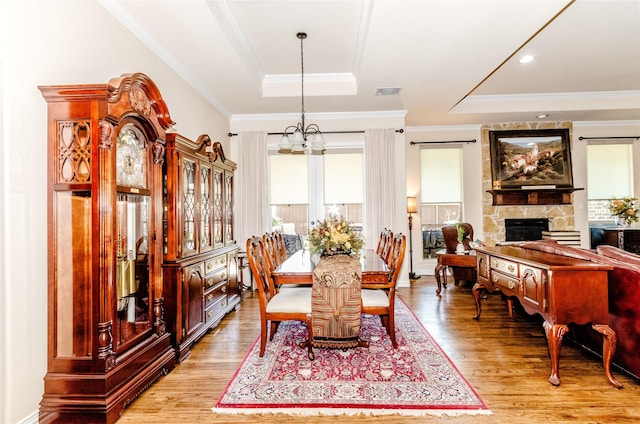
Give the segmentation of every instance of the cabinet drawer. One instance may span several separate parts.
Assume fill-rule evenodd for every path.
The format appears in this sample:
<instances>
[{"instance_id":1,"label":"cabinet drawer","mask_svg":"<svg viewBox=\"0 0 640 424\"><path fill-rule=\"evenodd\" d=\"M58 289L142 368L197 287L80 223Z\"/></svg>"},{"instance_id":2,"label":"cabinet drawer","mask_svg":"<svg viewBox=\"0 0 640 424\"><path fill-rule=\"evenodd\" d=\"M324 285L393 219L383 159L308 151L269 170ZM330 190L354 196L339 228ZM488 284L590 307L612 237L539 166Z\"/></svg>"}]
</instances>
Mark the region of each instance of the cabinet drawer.
<instances>
[{"instance_id":1,"label":"cabinet drawer","mask_svg":"<svg viewBox=\"0 0 640 424\"><path fill-rule=\"evenodd\" d=\"M210 289L205 291L204 297L205 303L205 309L209 307L213 304L217 302L222 298L227 297L228 287L228 283L224 282Z\"/></svg>"},{"instance_id":2,"label":"cabinet drawer","mask_svg":"<svg viewBox=\"0 0 640 424\"><path fill-rule=\"evenodd\" d=\"M226 257L225 255L221 255L207 260L205 262L205 273L208 274L214 271L215 270L217 270L226 266Z\"/></svg>"},{"instance_id":3,"label":"cabinet drawer","mask_svg":"<svg viewBox=\"0 0 640 424\"><path fill-rule=\"evenodd\" d=\"M226 268L222 268L209 275L208 274L205 278L205 282L204 289L206 290L214 286L222 281L226 281L227 277L227 275Z\"/></svg>"},{"instance_id":4,"label":"cabinet drawer","mask_svg":"<svg viewBox=\"0 0 640 424\"><path fill-rule=\"evenodd\" d=\"M228 303L228 299L227 296L223 296L213 303L210 307L205 310L205 325L209 324L223 315L226 311Z\"/></svg>"},{"instance_id":5,"label":"cabinet drawer","mask_svg":"<svg viewBox=\"0 0 640 424\"><path fill-rule=\"evenodd\" d=\"M504 293L508 295L518 295L520 290L520 282L517 278L504 274L500 272L497 272L492 269L491 274L491 283L498 288Z\"/></svg>"},{"instance_id":6,"label":"cabinet drawer","mask_svg":"<svg viewBox=\"0 0 640 424\"><path fill-rule=\"evenodd\" d=\"M514 277L518 278L518 263L495 257L491 257L490 261L491 261L490 265L492 270L497 270L501 272Z\"/></svg>"}]
</instances>

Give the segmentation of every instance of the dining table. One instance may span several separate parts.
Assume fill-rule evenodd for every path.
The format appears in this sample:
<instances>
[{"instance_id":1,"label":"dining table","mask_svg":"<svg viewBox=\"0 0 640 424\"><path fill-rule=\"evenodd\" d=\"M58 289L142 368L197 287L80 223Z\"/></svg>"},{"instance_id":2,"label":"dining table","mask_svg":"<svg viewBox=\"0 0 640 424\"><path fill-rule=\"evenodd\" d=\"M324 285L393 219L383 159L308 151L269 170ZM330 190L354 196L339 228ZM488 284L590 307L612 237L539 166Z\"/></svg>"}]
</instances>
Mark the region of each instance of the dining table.
<instances>
[{"instance_id":1,"label":"dining table","mask_svg":"<svg viewBox=\"0 0 640 424\"><path fill-rule=\"evenodd\" d=\"M289 257L279 266L272 273L273 280L276 285L294 284L301 285L312 285L313 281L313 271L320 259L319 255L314 255L310 254L309 250L303 249L296 252ZM365 249L360 253L359 258L362 269L362 289L371 289L388 288L390 283L389 279L391 271L382 258L372 249Z\"/></svg>"}]
</instances>

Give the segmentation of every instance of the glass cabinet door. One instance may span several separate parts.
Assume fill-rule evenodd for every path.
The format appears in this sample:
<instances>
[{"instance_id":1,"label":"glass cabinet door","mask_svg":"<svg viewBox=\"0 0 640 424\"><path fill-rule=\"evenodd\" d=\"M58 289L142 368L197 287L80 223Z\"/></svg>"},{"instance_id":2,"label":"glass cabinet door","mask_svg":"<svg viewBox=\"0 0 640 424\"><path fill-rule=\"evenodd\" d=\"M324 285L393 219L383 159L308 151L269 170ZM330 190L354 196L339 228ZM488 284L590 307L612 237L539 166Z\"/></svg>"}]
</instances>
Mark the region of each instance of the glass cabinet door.
<instances>
[{"instance_id":1,"label":"glass cabinet door","mask_svg":"<svg viewBox=\"0 0 640 424\"><path fill-rule=\"evenodd\" d=\"M214 247L217 248L224 246L224 226L223 228L224 210L223 187L224 174L222 170L214 168L213 181L213 215Z\"/></svg>"},{"instance_id":2,"label":"glass cabinet door","mask_svg":"<svg viewBox=\"0 0 640 424\"><path fill-rule=\"evenodd\" d=\"M183 227L182 238L182 255L185 256L191 255L196 253L196 188L196 163L194 160L184 157L182 161L182 223Z\"/></svg>"},{"instance_id":3,"label":"glass cabinet door","mask_svg":"<svg viewBox=\"0 0 640 424\"><path fill-rule=\"evenodd\" d=\"M200 163L199 168L199 180L200 184L199 191L199 231L199 251L204 252L213 249L212 212L212 167L209 165L204 163Z\"/></svg>"},{"instance_id":4,"label":"glass cabinet door","mask_svg":"<svg viewBox=\"0 0 640 424\"><path fill-rule=\"evenodd\" d=\"M224 176L224 241L226 245L235 244L233 228L233 218L234 214L233 207L234 202L233 197L233 173L225 171Z\"/></svg>"}]
</instances>

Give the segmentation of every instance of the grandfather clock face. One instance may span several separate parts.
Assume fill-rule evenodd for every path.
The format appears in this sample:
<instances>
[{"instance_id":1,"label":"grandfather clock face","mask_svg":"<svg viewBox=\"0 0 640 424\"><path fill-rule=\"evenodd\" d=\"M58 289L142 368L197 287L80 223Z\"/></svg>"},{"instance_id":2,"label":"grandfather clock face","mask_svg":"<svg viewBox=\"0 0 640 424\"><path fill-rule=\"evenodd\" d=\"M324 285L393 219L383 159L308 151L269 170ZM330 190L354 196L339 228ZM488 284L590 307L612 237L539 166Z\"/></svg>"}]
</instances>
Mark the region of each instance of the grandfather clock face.
<instances>
[{"instance_id":1,"label":"grandfather clock face","mask_svg":"<svg viewBox=\"0 0 640 424\"><path fill-rule=\"evenodd\" d=\"M146 188L147 160L144 137L137 127L131 124L124 125L118 134L116 150L116 185L137 188Z\"/></svg>"}]
</instances>

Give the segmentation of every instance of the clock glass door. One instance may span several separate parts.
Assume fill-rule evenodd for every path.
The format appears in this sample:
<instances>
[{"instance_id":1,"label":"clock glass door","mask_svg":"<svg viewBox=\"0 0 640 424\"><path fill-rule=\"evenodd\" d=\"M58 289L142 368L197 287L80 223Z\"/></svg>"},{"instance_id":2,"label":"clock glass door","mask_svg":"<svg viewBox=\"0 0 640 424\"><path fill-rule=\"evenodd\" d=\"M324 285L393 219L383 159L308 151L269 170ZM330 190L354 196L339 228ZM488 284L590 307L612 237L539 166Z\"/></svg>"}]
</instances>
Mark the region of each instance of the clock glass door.
<instances>
[{"instance_id":1,"label":"clock glass door","mask_svg":"<svg viewBox=\"0 0 640 424\"><path fill-rule=\"evenodd\" d=\"M150 196L137 194L123 193L117 193L117 252L116 281L117 303L117 345L121 345L150 329L152 314L149 289L149 238Z\"/></svg>"},{"instance_id":2,"label":"clock glass door","mask_svg":"<svg viewBox=\"0 0 640 424\"><path fill-rule=\"evenodd\" d=\"M148 184L149 151L146 145L146 136L135 123L130 122L123 125L118 134L116 150L116 182L117 188L116 211L116 296L117 317L114 336L116 349L125 349L152 328L152 301L149 288L150 284L149 261L151 222L151 194Z\"/></svg>"}]
</instances>

